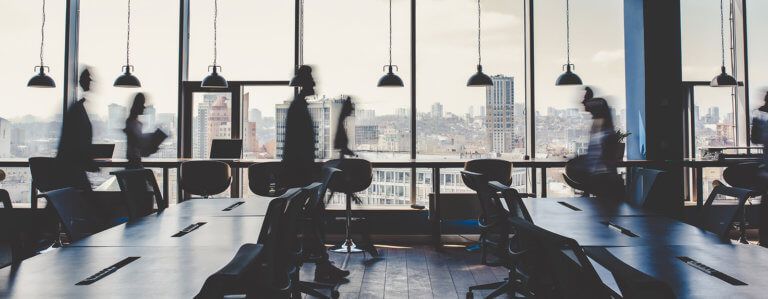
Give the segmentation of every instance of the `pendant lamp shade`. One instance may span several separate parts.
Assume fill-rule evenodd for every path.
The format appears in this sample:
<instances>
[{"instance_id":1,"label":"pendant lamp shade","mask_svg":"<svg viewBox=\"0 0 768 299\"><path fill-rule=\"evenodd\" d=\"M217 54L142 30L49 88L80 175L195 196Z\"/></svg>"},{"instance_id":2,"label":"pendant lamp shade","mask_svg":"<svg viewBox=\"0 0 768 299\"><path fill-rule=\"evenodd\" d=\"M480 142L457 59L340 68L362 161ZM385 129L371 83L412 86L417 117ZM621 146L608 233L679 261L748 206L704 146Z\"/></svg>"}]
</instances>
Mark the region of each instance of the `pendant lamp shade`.
<instances>
[{"instance_id":1,"label":"pendant lamp shade","mask_svg":"<svg viewBox=\"0 0 768 299\"><path fill-rule=\"evenodd\" d=\"M113 85L116 87L120 87L137 88L142 86L138 78L131 73L133 66L129 65L123 66L124 73L118 77L115 81Z\"/></svg>"},{"instance_id":2,"label":"pendant lamp shade","mask_svg":"<svg viewBox=\"0 0 768 299\"><path fill-rule=\"evenodd\" d=\"M126 64L122 68L123 73L114 82L113 86L117 87L132 88L136 88L141 87L141 84L137 77L132 74L133 67L130 63L130 51L131 17L131 0L127 0L127 28L126 51Z\"/></svg>"},{"instance_id":3,"label":"pendant lamp shade","mask_svg":"<svg viewBox=\"0 0 768 299\"><path fill-rule=\"evenodd\" d=\"M467 86L472 87L476 87L493 86L493 82L491 78L487 75L483 73L482 69L482 65L478 65L477 68L477 72L469 78L468 83L467 81Z\"/></svg>"},{"instance_id":4,"label":"pendant lamp shade","mask_svg":"<svg viewBox=\"0 0 768 299\"><path fill-rule=\"evenodd\" d=\"M402 79L393 72L393 67L396 68L398 67L393 65L389 65L384 67L388 69L388 73L379 79L377 87L403 87L404 85Z\"/></svg>"},{"instance_id":5,"label":"pendant lamp shade","mask_svg":"<svg viewBox=\"0 0 768 299\"><path fill-rule=\"evenodd\" d=\"M478 59L477 72L470 77L467 83L467 87L482 87L493 86L493 82L489 76L483 73L482 61L481 42L481 5L480 0L477 1L478 30L477 41L478 55Z\"/></svg>"},{"instance_id":6,"label":"pendant lamp shade","mask_svg":"<svg viewBox=\"0 0 768 299\"><path fill-rule=\"evenodd\" d=\"M222 68L219 66L213 65L208 67L211 69L212 67L212 72L202 80L201 87L210 88L228 88L228 84L227 80L218 73L217 70Z\"/></svg>"},{"instance_id":7,"label":"pendant lamp shade","mask_svg":"<svg viewBox=\"0 0 768 299\"><path fill-rule=\"evenodd\" d=\"M53 88L56 86L54 80L43 71L49 67L45 66L36 66L34 70L39 70L39 72L31 78L28 82L27 86L37 88Z\"/></svg>"},{"instance_id":8,"label":"pendant lamp shade","mask_svg":"<svg viewBox=\"0 0 768 299\"><path fill-rule=\"evenodd\" d=\"M578 85L582 85L583 83L580 77L571 70L576 68L571 62L570 59L570 50L571 46L570 39L570 7L569 0L566 0L566 28L567 62L564 66L566 71L558 77L556 81L556 86Z\"/></svg>"},{"instance_id":9,"label":"pendant lamp shade","mask_svg":"<svg viewBox=\"0 0 768 299\"><path fill-rule=\"evenodd\" d=\"M725 64L725 47L724 24L724 11L723 0L720 0L720 7L721 37L721 73L715 76L710 83L710 87L734 87L738 84L736 79L732 75L727 74Z\"/></svg>"},{"instance_id":10,"label":"pendant lamp shade","mask_svg":"<svg viewBox=\"0 0 768 299\"><path fill-rule=\"evenodd\" d=\"M393 72L393 68L400 70L397 66L392 64L392 0L389 0L389 53L389 65L384 66L384 70L388 72L378 81L377 87L403 87L404 85L402 79Z\"/></svg>"},{"instance_id":11,"label":"pendant lamp shade","mask_svg":"<svg viewBox=\"0 0 768 299\"><path fill-rule=\"evenodd\" d=\"M571 70L572 65L570 64L569 64L564 67L566 67L566 71L557 78L556 82L556 86L577 85L582 85L583 83L580 77Z\"/></svg>"},{"instance_id":12,"label":"pendant lamp shade","mask_svg":"<svg viewBox=\"0 0 768 299\"><path fill-rule=\"evenodd\" d=\"M217 32L218 10L218 0L214 0L214 18L213 22L214 34L214 45L213 43L214 52L213 63L208 68L212 70L210 74L203 79L201 83L201 87L208 88L228 88L228 81L217 72L221 70L221 66L217 65Z\"/></svg>"},{"instance_id":13,"label":"pendant lamp shade","mask_svg":"<svg viewBox=\"0 0 768 299\"><path fill-rule=\"evenodd\" d=\"M40 55L39 54L40 61L40 65L35 67L34 69L37 73L29 80L27 86L35 88L55 88L55 81L47 74L46 75L46 70L50 71L47 65L46 67L43 60L44 49L45 35L46 11L46 1L44 0L42 2L42 19L41 32Z\"/></svg>"}]
</instances>

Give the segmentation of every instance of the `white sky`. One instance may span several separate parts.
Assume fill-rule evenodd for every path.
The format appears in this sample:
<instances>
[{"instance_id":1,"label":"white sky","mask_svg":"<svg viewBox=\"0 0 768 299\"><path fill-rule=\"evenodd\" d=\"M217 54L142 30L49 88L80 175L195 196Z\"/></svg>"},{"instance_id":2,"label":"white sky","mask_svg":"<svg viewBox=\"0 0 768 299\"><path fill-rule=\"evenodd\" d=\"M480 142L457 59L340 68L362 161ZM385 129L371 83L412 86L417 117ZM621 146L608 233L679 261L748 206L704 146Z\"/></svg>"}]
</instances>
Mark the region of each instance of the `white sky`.
<instances>
[{"instance_id":1,"label":"white sky","mask_svg":"<svg viewBox=\"0 0 768 299\"><path fill-rule=\"evenodd\" d=\"M319 93L334 96L341 94L354 94L360 108L376 109L378 114L393 113L396 107L408 107L410 89L409 0L394 0L393 58L406 85L403 89L383 89L375 87L383 65L387 63L387 0L305 0L305 63L315 66ZM464 86L476 65L476 5L474 0L418 0L418 110L425 111L436 101L443 103L446 111L462 114L470 107L484 105L484 90ZM0 49L3 69L0 73L0 83L6 92L0 100L4 108L0 117L13 118L28 114L46 116L60 111L63 79L64 0L49 0L45 58L59 87L52 90L26 88L26 83L39 59L40 2L35 0L0 0L0 39L7 42ZM223 75L230 80L288 80L293 72L293 0L219 0L219 64L223 66ZM585 83L595 86L599 95L606 97L620 110L624 105L623 16L621 0L572 0L572 60ZM178 1L133 0L132 41L131 58L146 93L160 112L176 113L177 109ZM88 103L90 112L105 115L109 103L126 104L135 90L111 87L125 59L125 0L81 0L80 62L92 66L97 83ZM486 73L515 76L516 101L523 102L524 90L523 23L522 0L483 0L483 62ZM564 0L537 0L536 15L537 108L543 112L548 108L578 107L578 88L555 88L554 82L565 59ZM719 0L683 0L684 79L709 81L719 69ZM190 52L190 80L201 80L212 57L212 0L192 0ZM767 1L750 0L750 42L753 103L763 97L756 94L768 83L767 62L758 53L768 52L768 42L758 38L767 21ZM274 104L291 97L292 90L279 88L251 88L251 107L260 108L266 117L273 114ZM706 91L698 103L703 107L715 105L731 110L718 91Z\"/></svg>"}]
</instances>

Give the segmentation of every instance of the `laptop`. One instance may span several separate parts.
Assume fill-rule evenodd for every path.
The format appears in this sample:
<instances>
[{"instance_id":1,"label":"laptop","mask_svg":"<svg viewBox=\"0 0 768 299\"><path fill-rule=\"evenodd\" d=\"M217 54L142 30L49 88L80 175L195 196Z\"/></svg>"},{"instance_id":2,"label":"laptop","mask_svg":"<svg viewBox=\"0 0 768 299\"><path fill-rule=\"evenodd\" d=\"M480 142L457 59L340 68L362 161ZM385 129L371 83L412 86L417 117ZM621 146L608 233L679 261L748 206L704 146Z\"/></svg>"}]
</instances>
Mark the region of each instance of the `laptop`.
<instances>
[{"instance_id":1,"label":"laptop","mask_svg":"<svg viewBox=\"0 0 768 299\"><path fill-rule=\"evenodd\" d=\"M113 158L114 148L115 150L115 144L93 144L92 147L92 157L96 159L109 159Z\"/></svg>"},{"instance_id":2,"label":"laptop","mask_svg":"<svg viewBox=\"0 0 768 299\"><path fill-rule=\"evenodd\" d=\"M210 156L211 159L218 159L235 160L241 158L243 145L242 139L213 139L211 147Z\"/></svg>"}]
</instances>

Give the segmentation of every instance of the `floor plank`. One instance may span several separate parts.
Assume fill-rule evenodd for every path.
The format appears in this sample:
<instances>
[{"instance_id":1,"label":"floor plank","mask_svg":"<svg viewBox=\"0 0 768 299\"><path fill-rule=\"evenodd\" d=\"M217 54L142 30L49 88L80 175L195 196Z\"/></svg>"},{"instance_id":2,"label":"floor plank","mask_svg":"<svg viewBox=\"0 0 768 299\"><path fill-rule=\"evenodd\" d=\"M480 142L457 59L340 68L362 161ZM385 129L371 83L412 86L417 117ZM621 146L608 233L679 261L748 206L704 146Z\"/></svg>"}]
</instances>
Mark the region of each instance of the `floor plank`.
<instances>
[{"instance_id":1,"label":"floor plank","mask_svg":"<svg viewBox=\"0 0 768 299\"><path fill-rule=\"evenodd\" d=\"M430 246L377 245L380 254L379 258L361 254L352 254L345 260L347 254L330 253L330 260L337 266L350 271L349 281L338 286L341 298L363 298L367 299L398 298L464 298L469 286L503 280L507 274L503 267L488 267L480 264L479 252L466 252L463 248L445 248L439 251ZM302 280L311 281L314 277L314 264L305 264L301 270ZM474 292L478 298L490 293L490 291Z\"/></svg>"}]
</instances>

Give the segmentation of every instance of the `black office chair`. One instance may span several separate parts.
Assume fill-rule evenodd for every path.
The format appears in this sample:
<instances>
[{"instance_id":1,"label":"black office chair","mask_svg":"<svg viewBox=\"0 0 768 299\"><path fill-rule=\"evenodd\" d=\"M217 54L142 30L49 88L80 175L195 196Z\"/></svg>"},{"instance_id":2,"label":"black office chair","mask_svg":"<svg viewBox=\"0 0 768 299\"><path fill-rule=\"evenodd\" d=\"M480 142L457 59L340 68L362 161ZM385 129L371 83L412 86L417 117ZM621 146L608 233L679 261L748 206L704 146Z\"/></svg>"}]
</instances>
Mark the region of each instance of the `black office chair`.
<instances>
[{"instance_id":1,"label":"black office chair","mask_svg":"<svg viewBox=\"0 0 768 299\"><path fill-rule=\"evenodd\" d=\"M129 219L132 221L151 214L157 211L162 211L168 207L168 202L163 197L159 188L153 171L149 169L131 169L112 172L110 174L115 175L121 190L121 196L127 208Z\"/></svg>"},{"instance_id":2,"label":"black office chair","mask_svg":"<svg viewBox=\"0 0 768 299\"><path fill-rule=\"evenodd\" d=\"M603 284L599 276L583 250L575 240L558 235L541 228L521 218L511 217L510 221L515 230L515 237L520 247L516 254L520 255L521 259L531 275L529 286L537 298L563 298L586 299L615 298L611 290Z\"/></svg>"},{"instance_id":3,"label":"black office chair","mask_svg":"<svg viewBox=\"0 0 768 299\"><path fill-rule=\"evenodd\" d=\"M62 189L46 192L43 196L49 204L53 206L65 232L71 242L84 238L107 228L107 221L100 216L99 213L95 212L83 196L83 191L70 187Z\"/></svg>"},{"instance_id":4,"label":"black office chair","mask_svg":"<svg viewBox=\"0 0 768 299\"><path fill-rule=\"evenodd\" d=\"M33 191L37 191L41 193L64 188L69 187L69 185L66 179L62 177L61 170L63 167L58 159L49 157L31 157L28 161L32 180L31 185ZM35 210L38 206L38 199L44 197L40 194L36 194L32 191L31 206Z\"/></svg>"},{"instance_id":5,"label":"black office chair","mask_svg":"<svg viewBox=\"0 0 768 299\"><path fill-rule=\"evenodd\" d=\"M743 217L744 206L748 198L761 195L753 190L727 186L721 182L715 181L713 190L703 205L694 218L695 224L700 227L716 234L724 240L728 240L730 230L740 213ZM719 195L734 197L737 199L737 205L712 205ZM741 225L741 230L740 242L745 244L748 243L743 230L744 225ZM742 222L744 221L742 216Z\"/></svg>"},{"instance_id":6,"label":"black office chair","mask_svg":"<svg viewBox=\"0 0 768 299\"><path fill-rule=\"evenodd\" d=\"M188 161L181 164L181 184L184 191L194 195L198 195L207 198L214 195L219 194L227 190L232 182L232 178L230 166L226 163L220 161L206 160Z\"/></svg>"},{"instance_id":7,"label":"black office chair","mask_svg":"<svg viewBox=\"0 0 768 299\"><path fill-rule=\"evenodd\" d=\"M581 196L585 197L589 197L590 195L586 189L588 189L586 185L583 182L585 175L576 165L581 164L581 160L585 159L584 156L578 156L566 162L564 169L564 173L562 175L567 185L576 190L581 192Z\"/></svg>"},{"instance_id":8,"label":"black office chair","mask_svg":"<svg viewBox=\"0 0 768 299\"><path fill-rule=\"evenodd\" d=\"M207 278L201 290L194 298L201 299L223 298L227 295L252 293L247 287L257 280L257 276L258 263L262 253L263 245L246 243L240 247L233 258L222 268Z\"/></svg>"},{"instance_id":9,"label":"black office chair","mask_svg":"<svg viewBox=\"0 0 768 299\"><path fill-rule=\"evenodd\" d=\"M584 250L588 256L605 268L610 271L621 292L622 298L633 299L651 298L660 299L673 299L677 297L669 285L642 272L630 266L617 258L609 252L606 248L600 247L586 247Z\"/></svg>"},{"instance_id":10,"label":"black office chair","mask_svg":"<svg viewBox=\"0 0 768 299\"><path fill-rule=\"evenodd\" d=\"M282 184L280 178L284 172L284 168L282 162L263 162L250 165L248 169L249 187L252 192L257 195L271 197L281 196L287 189Z\"/></svg>"},{"instance_id":11,"label":"black office chair","mask_svg":"<svg viewBox=\"0 0 768 299\"><path fill-rule=\"evenodd\" d=\"M367 220L363 217L352 217L351 205L353 201L359 203L359 198L354 194L365 190L372 184L372 166L369 161L362 159L334 159L326 162L324 166L336 168L342 171L341 174L334 176L329 183L329 189L333 191L342 193L346 196L345 239L343 243L333 249L336 252L348 253L361 252L367 252L377 258L378 253L371 240ZM357 225L357 229L360 233L363 243L358 246L354 243L351 236L352 232L352 224L353 220Z\"/></svg>"},{"instance_id":12,"label":"black office chair","mask_svg":"<svg viewBox=\"0 0 768 299\"><path fill-rule=\"evenodd\" d=\"M670 174L666 171L653 169L642 168L634 170L633 177L634 177L630 192L632 195L628 201L632 204L658 213L673 218L678 218L682 215L683 204L681 201L669 200L669 190L678 184Z\"/></svg>"},{"instance_id":13,"label":"black office chair","mask_svg":"<svg viewBox=\"0 0 768 299\"><path fill-rule=\"evenodd\" d=\"M483 174L490 181L496 181L508 186L512 183L511 171L513 166L511 162L505 160L495 159L476 159L465 162L464 169L466 171ZM535 194L521 193L519 194L523 197L535 197Z\"/></svg>"},{"instance_id":14,"label":"black office chair","mask_svg":"<svg viewBox=\"0 0 768 299\"><path fill-rule=\"evenodd\" d=\"M476 191L481 209L481 214L478 219L481 232L479 241L481 250L481 261L484 265L495 266L503 266L508 269L508 278L504 281L468 287L467 298L472 298L474 290L481 290L494 289L488 298L492 298L504 294L514 295L516 293L528 294L525 285L525 279L517 270L518 256L509 250L516 245L510 237L514 233L507 219L512 215L503 206L500 199L490 187L488 180L485 175L467 171L461 171L462 178L467 186ZM496 186L504 187L510 202L521 199L515 190L498 182L494 182ZM488 262L487 257L489 252L499 260L495 262ZM513 204L513 210L518 210L519 204Z\"/></svg>"},{"instance_id":15,"label":"black office chair","mask_svg":"<svg viewBox=\"0 0 768 299\"><path fill-rule=\"evenodd\" d=\"M4 189L0 189L0 203L2 203L4 209L9 209L13 208L12 202L9 193Z\"/></svg>"}]
</instances>

